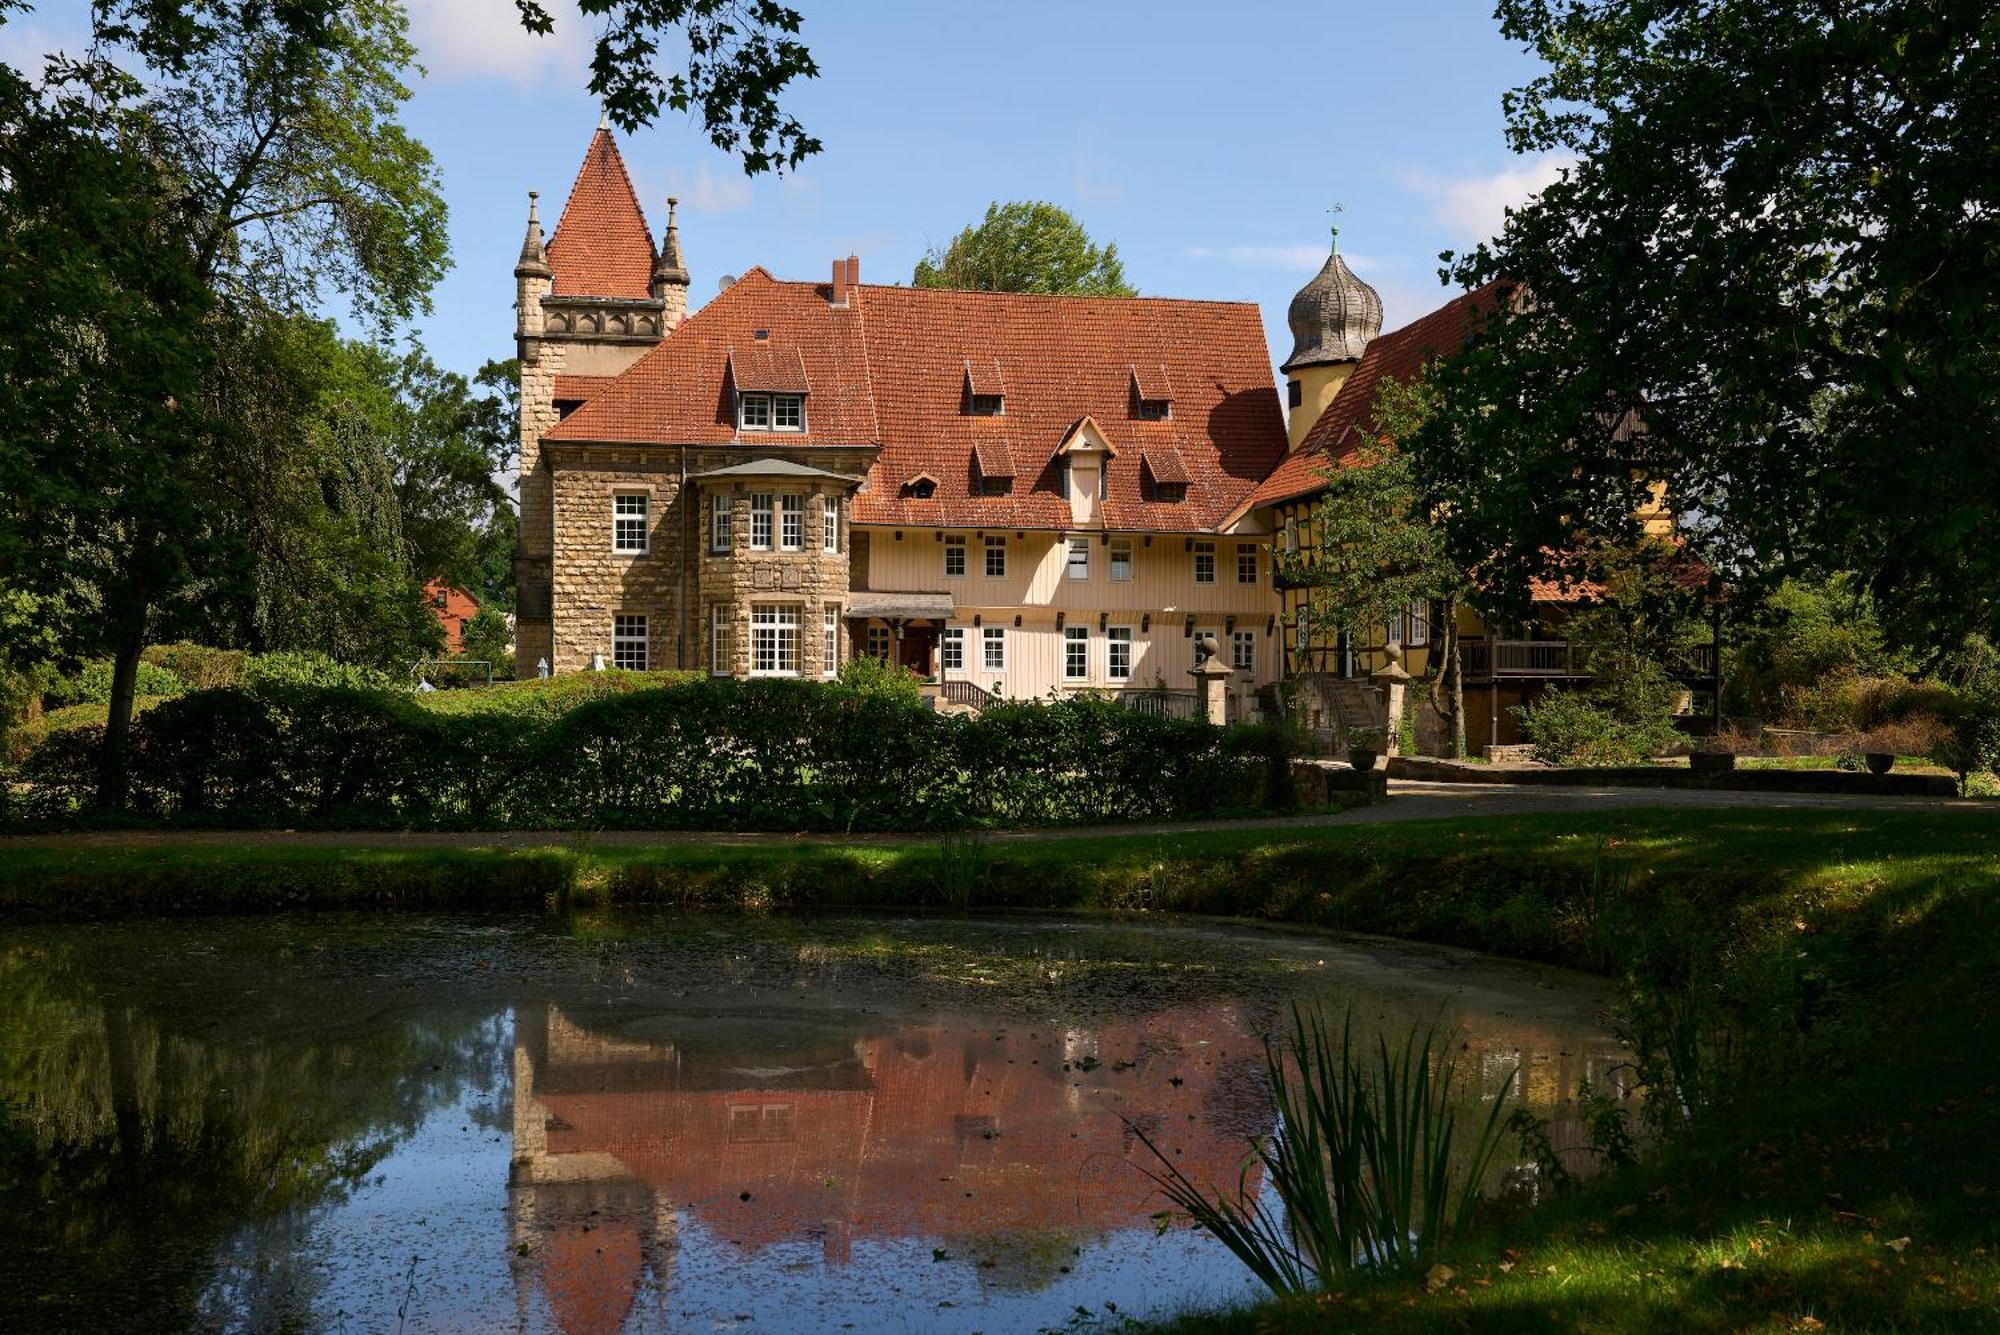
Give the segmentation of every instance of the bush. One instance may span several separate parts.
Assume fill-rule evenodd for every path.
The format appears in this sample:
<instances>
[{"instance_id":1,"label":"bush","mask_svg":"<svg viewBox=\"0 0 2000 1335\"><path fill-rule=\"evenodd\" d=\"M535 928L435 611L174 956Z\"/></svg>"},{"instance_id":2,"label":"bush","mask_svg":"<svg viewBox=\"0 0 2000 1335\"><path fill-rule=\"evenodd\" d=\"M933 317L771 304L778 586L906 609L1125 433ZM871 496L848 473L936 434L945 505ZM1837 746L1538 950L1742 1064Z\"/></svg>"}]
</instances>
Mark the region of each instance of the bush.
<instances>
[{"instance_id":1,"label":"bush","mask_svg":"<svg viewBox=\"0 0 2000 1335\"><path fill-rule=\"evenodd\" d=\"M1613 766L1637 764L1674 748L1680 741L1670 713L1637 719L1624 718L1604 698L1593 692L1552 691L1533 704L1517 707L1514 711L1538 761L1555 765Z\"/></svg>"},{"instance_id":2,"label":"bush","mask_svg":"<svg viewBox=\"0 0 2000 1335\"><path fill-rule=\"evenodd\" d=\"M283 651L253 656L247 660L240 684L253 689L268 684L281 684L386 691L407 687L407 682L398 682L380 670L360 665L339 662L322 654L306 651Z\"/></svg>"},{"instance_id":3,"label":"bush","mask_svg":"<svg viewBox=\"0 0 2000 1335\"><path fill-rule=\"evenodd\" d=\"M249 655L241 650L220 649L192 643L183 642L149 647L143 652L143 661L154 664L171 672L181 680L189 691L208 690L237 685L241 682Z\"/></svg>"},{"instance_id":4,"label":"bush","mask_svg":"<svg viewBox=\"0 0 2000 1335\"><path fill-rule=\"evenodd\" d=\"M1974 791L1973 779L1983 775L2000 773L2000 700L1968 700L1962 707L1949 732L1936 744L1931 753L1933 759L1958 777L1961 793L1969 795Z\"/></svg>"},{"instance_id":5,"label":"bush","mask_svg":"<svg viewBox=\"0 0 2000 1335\"><path fill-rule=\"evenodd\" d=\"M90 662L76 676L58 679L44 694L45 705L52 710L79 704L108 705L111 695L114 666L110 659ZM175 672L141 658L136 675L134 695L145 697L168 697L182 695L189 687Z\"/></svg>"},{"instance_id":6,"label":"bush","mask_svg":"<svg viewBox=\"0 0 2000 1335\"><path fill-rule=\"evenodd\" d=\"M387 828L542 826L849 831L1176 818L1210 811L1239 792L1250 754L1275 755L1250 734L1146 716L1098 698L1003 704L976 718L944 717L896 680L864 674L837 682L695 678L603 694L560 713L434 710L412 693L267 680L252 687L198 692L162 703L134 725L133 802L138 814L172 823ZM80 729L43 744L22 775L35 787L35 816L54 819L79 809L94 780L96 730ZM549 689L518 695L546 706Z\"/></svg>"}]
</instances>

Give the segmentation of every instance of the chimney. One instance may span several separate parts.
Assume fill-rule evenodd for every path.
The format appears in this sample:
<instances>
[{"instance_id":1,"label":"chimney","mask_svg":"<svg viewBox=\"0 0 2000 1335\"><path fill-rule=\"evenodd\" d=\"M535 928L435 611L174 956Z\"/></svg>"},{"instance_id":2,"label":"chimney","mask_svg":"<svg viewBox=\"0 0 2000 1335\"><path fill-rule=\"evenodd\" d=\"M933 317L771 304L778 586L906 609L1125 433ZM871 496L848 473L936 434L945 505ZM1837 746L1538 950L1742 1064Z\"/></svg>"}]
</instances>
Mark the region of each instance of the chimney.
<instances>
[{"instance_id":1,"label":"chimney","mask_svg":"<svg viewBox=\"0 0 2000 1335\"><path fill-rule=\"evenodd\" d=\"M832 263L830 304L837 309L846 309L849 304L849 269L846 262L836 258Z\"/></svg>"},{"instance_id":2,"label":"chimney","mask_svg":"<svg viewBox=\"0 0 2000 1335\"><path fill-rule=\"evenodd\" d=\"M858 257L851 252L845 263L847 288L852 289L858 288L860 284L860 269Z\"/></svg>"}]
</instances>

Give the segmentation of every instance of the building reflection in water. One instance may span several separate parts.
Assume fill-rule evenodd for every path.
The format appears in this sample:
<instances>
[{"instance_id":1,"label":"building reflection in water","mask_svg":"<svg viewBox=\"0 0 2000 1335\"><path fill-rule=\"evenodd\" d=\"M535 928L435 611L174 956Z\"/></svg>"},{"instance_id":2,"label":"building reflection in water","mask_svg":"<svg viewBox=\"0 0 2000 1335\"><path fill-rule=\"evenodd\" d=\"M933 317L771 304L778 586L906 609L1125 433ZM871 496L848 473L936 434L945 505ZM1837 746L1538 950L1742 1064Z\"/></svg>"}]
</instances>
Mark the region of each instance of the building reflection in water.
<instances>
[{"instance_id":1,"label":"building reflection in water","mask_svg":"<svg viewBox=\"0 0 2000 1335\"><path fill-rule=\"evenodd\" d=\"M556 1323L571 1335L619 1330L647 1291L664 1303L673 1290L681 1228L697 1225L747 1259L776 1243L815 1243L827 1268L844 1266L858 1240L927 1240L954 1260L981 1267L985 1285L1037 1285L1081 1242L1123 1229L1149 1228L1164 1203L1141 1169L1152 1158L1131 1128L1138 1126L1197 1180L1232 1188L1244 1172L1247 1141L1273 1128L1258 1028L1227 1005L1180 1009L1084 1032L942 1020L868 1035L763 1018L690 1024L688 1042L585 1027L555 1006L517 1011L509 1215L516 1297L524 1324L538 1286ZM1510 1029L1503 1044L1460 1033L1480 1059L1462 1065L1497 1087L1525 1042L1547 1041L1523 1066L1515 1091L1548 1110L1601 1060L1570 1053L1557 1037ZM1580 1138L1559 1124L1558 1145Z\"/></svg>"}]
</instances>

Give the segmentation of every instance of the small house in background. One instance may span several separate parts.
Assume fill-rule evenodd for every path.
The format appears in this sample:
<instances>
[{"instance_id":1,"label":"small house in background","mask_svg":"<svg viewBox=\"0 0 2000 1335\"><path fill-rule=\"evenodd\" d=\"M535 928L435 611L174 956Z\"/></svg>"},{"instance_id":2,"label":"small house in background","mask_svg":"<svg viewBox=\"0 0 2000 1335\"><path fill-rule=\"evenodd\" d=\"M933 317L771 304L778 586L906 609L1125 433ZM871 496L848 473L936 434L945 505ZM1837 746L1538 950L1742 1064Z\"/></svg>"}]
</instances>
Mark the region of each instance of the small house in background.
<instances>
[{"instance_id":1,"label":"small house in background","mask_svg":"<svg viewBox=\"0 0 2000 1335\"><path fill-rule=\"evenodd\" d=\"M479 611L481 605L474 596L438 578L433 578L424 586L427 603L444 632L447 653L455 656L463 651L462 637L467 624Z\"/></svg>"}]
</instances>

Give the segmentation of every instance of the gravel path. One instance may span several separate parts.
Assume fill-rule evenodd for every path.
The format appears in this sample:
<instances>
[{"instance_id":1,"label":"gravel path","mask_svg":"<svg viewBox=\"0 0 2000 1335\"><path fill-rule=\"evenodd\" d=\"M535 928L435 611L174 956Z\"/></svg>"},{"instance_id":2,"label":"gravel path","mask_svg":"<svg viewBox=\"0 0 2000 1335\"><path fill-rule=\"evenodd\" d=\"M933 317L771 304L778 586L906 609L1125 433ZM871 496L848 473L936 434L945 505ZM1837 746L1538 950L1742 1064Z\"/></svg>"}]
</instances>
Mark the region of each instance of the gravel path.
<instances>
[{"instance_id":1,"label":"gravel path","mask_svg":"<svg viewBox=\"0 0 2000 1335\"><path fill-rule=\"evenodd\" d=\"M2000 820L2000 803L1911 797L1871 797L1659 789L1526 786L1390 781L1391 801L1335 813L1289 817L988 832L984 837L1000 842L1159 835L1212 830L1279 830L1434 819L1630 809L1830 809L1856 811L1947 811ZM131 848L300 846L398 849L564 847L585 837L566 831L447 832L324 831L113 831L0 837L0 857L10 848ZM785 846L821 843L890 845L937 843L939 834L812 835L619 830L586 836L593 846Z\"/></svg>"}]
</instances>

